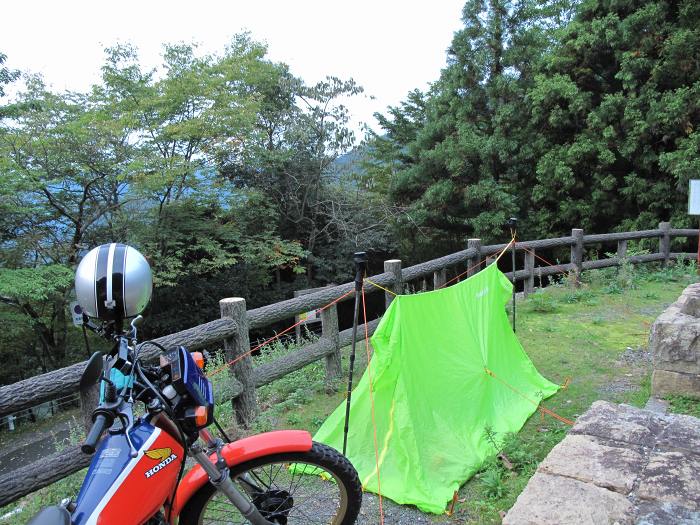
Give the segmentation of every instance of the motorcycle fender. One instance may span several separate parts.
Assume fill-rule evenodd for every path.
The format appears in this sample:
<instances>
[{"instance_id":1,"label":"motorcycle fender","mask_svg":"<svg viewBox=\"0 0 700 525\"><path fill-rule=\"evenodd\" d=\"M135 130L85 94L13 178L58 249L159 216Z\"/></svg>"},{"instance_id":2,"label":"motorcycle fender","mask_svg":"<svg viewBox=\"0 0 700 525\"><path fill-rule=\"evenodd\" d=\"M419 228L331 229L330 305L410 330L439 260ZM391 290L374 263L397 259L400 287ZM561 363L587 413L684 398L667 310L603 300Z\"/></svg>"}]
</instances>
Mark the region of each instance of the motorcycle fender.
<instances>
[{"instance_id":1,"label":"motorcycle fender","mask_svg":"<svg viewBox=\"0 0 700 525\"><path fill-rule=\"evenodd\" d=\"M232 467L239 464L259 457L288 452L305 452L310 450L312 446L311 436L307 431L293 430L284 430L265 433L252 436L230 443L223 447L221 453L228 466ZM209 482L209 478L200 465L196 466L184 476L177 489L173 511L173 516L178 516L189 499L203 486ZM213 455L209 457L215 462L217 457Z\"/></svg>"}]
</instances>

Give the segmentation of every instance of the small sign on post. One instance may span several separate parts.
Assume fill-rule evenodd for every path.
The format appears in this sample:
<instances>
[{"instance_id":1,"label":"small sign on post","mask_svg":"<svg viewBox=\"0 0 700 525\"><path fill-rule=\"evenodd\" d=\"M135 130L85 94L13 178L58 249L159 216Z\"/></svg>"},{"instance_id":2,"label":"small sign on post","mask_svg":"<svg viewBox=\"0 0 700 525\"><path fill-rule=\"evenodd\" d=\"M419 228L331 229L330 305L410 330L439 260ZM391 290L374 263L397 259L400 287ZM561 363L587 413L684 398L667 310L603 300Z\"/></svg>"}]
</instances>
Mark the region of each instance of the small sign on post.
<instances>
[{"instance_id":1,"label":"small sign on post","mask_svg":"<svg viewBox=\"0 0 700 525\"><path fill-rule=\"evenodd\" d=\"M73 323L76 327L83 327L83 312L78 302L70 302L70 309L72 317Z\"/></svg>"},{"instance_id":2,"label":"small sign on post","mask_svg":"<svg viewBox=\"0 0 700 525\"><path fill-rule=\"evenodd\" d=\"M688 215L700 215L700 179L693 179L689 181Z\"/></svg>"},{"instance_id":3,"label":"small sign on post","mask_svg":"<svg viewBox=\"0 0 700 525\"><path fill-rule=\"evenodd\" d=\"M691 179L689 184L688 214L697 216L700 215L700 179ZM698 234L698 241L697 264L698 271L700 274L700 228Z\"/></svg>"}]
</instances>

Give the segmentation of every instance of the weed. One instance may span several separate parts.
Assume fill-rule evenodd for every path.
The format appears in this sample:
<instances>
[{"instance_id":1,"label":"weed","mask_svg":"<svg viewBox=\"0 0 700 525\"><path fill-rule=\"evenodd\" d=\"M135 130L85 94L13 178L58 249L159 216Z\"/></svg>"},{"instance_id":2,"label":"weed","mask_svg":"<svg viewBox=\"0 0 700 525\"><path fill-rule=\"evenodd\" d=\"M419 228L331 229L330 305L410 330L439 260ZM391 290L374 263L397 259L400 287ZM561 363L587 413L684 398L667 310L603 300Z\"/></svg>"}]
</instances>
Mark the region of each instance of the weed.
<instances>
[{"instance_id":1,"label":"weed","mask_svg":"<svg viewBox=\"0 0 700 525\"><path fill-rule=\"evenodd\" d=\"M57 435L51 430L51 434L56 452L60 452L71 446L75 446L83 441L85 437L85 430L83 424L73 415L68 423L68 436L59 440Z\"/></svg>"},{"instance_id":2,"label":"weed","mask_svg":"<svg viewBox=\"0 0 700 525\"><path fill-rule=\"evenodd\" d=\"M618 295L622 293L623 292L623 288L618 282L614 281L610 283L609 283L607 287L604 288L604 292L607 294L611 294Z\"/></svg>"},{"instance_id":3,"label":"weed","mask_svg":"<svg viewBox=\"0 0 700 525\"><path fill-rule=\"evenodd\" d=\"M483 436L486 441L491 444L495 451L500 450L502 444L498 439L498 434L494 431L492 426L486 425L483 431Z\"/></svg>"},{"instance_id":4,"label":"weed","mask_svg":"<svg viewBox=\"0 0 700 525\"><path fill-rule=\"evenodd\" d=\"M484 488L484 491L488 497L495 499L503 497L507 488L504 486L503 471L499 468L494 466L489 468L482 473L480 477L481 482Z\"/></svg>"},{"instance_id":5,"label":"weed","mask_svg":"<svg viewBox=\"0 0 700 525\"><path fill-rule=\"evenodd\" d=\"M671 412L693 416L700 419L700 399L678 395L669 395L664 399L669 400Z\"/></svg>"},{"instance_id":6,"label":"weed","mask_svg":"<svg viewBox=\"0 0 700 525\"><path fill-rule=\"evenodd\" d=\"M594 294L590 290L584 289L578 289L565 293L562 299L563 302L569 304L573 304L581 302L587 302L593 300Z\"/></svg>"},{"instance_id":7,"label":"weed","mask_svg":"<svg viewBox=\"0 0 700 525\"><path fill-rule=\"evenodd\" d=\"M552 295L546 292L539 292L530 296L529 296L526 303L531 311L541 313L551 313L557 311L558 307L558 302Z\"/></svg>"}]
</instances>

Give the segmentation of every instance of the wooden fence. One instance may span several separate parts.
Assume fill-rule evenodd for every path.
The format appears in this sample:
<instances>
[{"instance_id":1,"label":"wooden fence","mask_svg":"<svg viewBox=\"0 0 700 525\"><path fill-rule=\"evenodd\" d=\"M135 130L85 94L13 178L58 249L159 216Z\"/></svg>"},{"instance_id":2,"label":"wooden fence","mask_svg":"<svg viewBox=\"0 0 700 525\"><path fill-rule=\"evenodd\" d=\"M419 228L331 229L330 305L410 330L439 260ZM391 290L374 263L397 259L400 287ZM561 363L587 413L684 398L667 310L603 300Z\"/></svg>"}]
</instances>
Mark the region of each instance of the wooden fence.
<instances>
[{"instance_id":1,"label":"wooden fence","mask_svg":"<svg viewBox=\"0 0 700 525\"><path fill-rule=\"evenodd\" d=\"M585 235L582 229L573 229L570 236L521 242L515 244L516 255L519 251L523 268L505 274L511 279L524 282L524 294L533 292L535 278L570 272L577 278L585 270L617 266L624 260L634 263L659 262L665 264L678 258L695 259L695 253L672 253L670 249L672 237L698 237L698 229L672 229L669 223L661 222L658 229L617 233ZM315 292L247 311L245 300L240 298L227 298L220 301L221 318L156 340L163 346L183 345L192 350L223 343L227 360L231 360L250 351L249 330L264 328L274 323L291 319L298 314L322 308L355 288L353 282L333 287L327 287ZM325 360L327 380L334 381L340 374L340 351L351 343L352 329L339 331L336 304L322 310L322 334L319 340L299 348L273 361L254 366L254 359L249 356L242 359L232 367L232 399L238 421L245 426L257 414L256 389L321 359ZM404 286L413 281L422 281L420 288L426 289L428 279L436 289L447 282L448 270L458 276L467 267L471 276L484 266L480 263L493 257L506 247L508 243L482 246L480 239L469 239L465 250L402 269L401 260L385 260L383 273L369 277L372 281L398 294L404 293ZM38 458L35 463L22 467L0 478L0 506L5 505L33 491L48 485L88 465L92 457L81 453L79 446L73 446L51 456ZM9 385L0 387L0 417L79 390L79 380L87 362L82 362ZM570 247L570 262L549 266L536 266L535 251ZM627 257L628 240L658 239L658 252ZM585 247L591 245L611 245L616 243L617 249L614 257L584 261ZM82 395L83 414L86 418L96 404L96 391ZM366 282L365 293L381 292L377 287ZM368 330L371 335L378 325L379 319L368 322ZM147 359L155 357L157 350L151 346L144 354ZM387 307L394 295L384 292ZM360 339L365 332L362 326L357 332ZM353 300L350 293L344 300Z\"/></svg>"}]
</instances>

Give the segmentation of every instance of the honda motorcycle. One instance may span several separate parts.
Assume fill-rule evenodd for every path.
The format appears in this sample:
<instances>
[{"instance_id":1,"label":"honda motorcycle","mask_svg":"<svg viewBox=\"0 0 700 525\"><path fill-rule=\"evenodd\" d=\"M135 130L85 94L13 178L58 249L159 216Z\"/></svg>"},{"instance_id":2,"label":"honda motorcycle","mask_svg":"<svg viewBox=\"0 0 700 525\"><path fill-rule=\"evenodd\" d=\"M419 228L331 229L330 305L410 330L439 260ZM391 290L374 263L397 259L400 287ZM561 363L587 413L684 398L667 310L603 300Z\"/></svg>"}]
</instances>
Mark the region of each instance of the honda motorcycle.
<instances>
[{"instance_id":1,"label":"honda motorcycle","mask_svg":"<svg viewBox=\"0 0 700 525\"><path fill-rule=\"evenodd\" d=\"M94 326L85 315L85 324L115 343L107 357L95 352L89 361L80 386L100 384L100 402L92 414L93 423L82 446L83 453L94 455L77 498L43 510L30 521L30 525L198 525L211 523L269 525L329 524L348 525L355 523L362 500L361 484L351 463L333 448L313 442L308 432L295 430L269 432L230 442L214 436L207 428L214 423L226 435L215 421L212 384L205 374L203 355L180 346L167 349L154 341L137 342L137 326L142 318L139 314L130 324L128 332L119 330L119 318ZM103 298L119 306L115 291L121 286L125 302L130 296L125 292L130 262L118 261L109 266L108 277L114 272L115 280L105 294L99 290L103 283L97 277L91 291L98 307ZM143 349L149 346L158 347L159 361L147 364L142 358ZM109 256L127 257L128 253L119 254L120 244L98 247ZM84 264L99 273L100 257L95 257ZM136 403L143 403L145 408L139 416L134 411ZM105 318L96 307L87 311L99 318ZM82 292L76 277L76 288L80 300ZM122 263L121 274L114 269ZM146 306L141 300L139 311Z\"/></svg>"}]
</instances>

